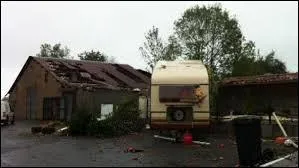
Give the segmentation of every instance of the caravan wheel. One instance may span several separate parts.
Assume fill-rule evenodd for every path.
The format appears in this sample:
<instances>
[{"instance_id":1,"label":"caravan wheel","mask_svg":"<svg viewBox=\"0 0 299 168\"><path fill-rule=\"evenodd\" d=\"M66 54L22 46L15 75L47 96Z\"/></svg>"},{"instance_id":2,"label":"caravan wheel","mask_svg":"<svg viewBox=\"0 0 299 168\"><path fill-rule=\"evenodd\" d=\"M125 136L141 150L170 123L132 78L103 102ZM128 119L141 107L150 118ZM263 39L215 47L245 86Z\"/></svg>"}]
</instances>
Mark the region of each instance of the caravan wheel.
<instances>
[{"instance_id":1,"label":"caravan wheel","mask_svg":"<svg viewBox=\"0 0 299 168\"><path fill-rule=\"evenodd\" d=\"M181 121L184 120L185 115L183 111L179 109L179 110L174 111L173 114L173 119L177 121Z\"/></svg>"}]
</instances>

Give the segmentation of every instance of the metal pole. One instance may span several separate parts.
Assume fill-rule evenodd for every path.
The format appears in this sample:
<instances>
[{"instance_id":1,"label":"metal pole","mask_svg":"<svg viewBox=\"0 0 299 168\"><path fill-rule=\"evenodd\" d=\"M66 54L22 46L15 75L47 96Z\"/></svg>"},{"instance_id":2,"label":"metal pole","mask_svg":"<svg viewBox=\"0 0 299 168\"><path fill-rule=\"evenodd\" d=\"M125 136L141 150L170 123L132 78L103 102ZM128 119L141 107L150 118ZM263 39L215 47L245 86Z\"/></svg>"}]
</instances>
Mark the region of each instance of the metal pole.
<instances>
[{"instance_id":1,"label":"metal pole","mask_svg":"<svg viewBox=\"0 0 299 168\"><path fill-rule=\"evenodd\" d=\"M176 139L174 138L167 137L156 135L153 136L156 138L158 138L167 140L174 141L175 143Z\"/></svg>"},{"instance_id":2,"label":"metal pole","mask_svg":"<svg viewBox=\"0 0 299 168\"><path fill-rule=\"evenodd\" d=\"M274 111L273 114L273 115L281 130L284 136L287 137L287 135L285 131L277 117Z\"/></svg>"},{"instance_id":3,"label":"metal pole","mask_svg":"<svg viewBox=\"0 0 299 168\"><path fill-rule=\"evenodd\" d=\"M210 145L210 143L208 142L195 141L191 141L194 143L204 145Z\"/></svg>"}]
</instances>

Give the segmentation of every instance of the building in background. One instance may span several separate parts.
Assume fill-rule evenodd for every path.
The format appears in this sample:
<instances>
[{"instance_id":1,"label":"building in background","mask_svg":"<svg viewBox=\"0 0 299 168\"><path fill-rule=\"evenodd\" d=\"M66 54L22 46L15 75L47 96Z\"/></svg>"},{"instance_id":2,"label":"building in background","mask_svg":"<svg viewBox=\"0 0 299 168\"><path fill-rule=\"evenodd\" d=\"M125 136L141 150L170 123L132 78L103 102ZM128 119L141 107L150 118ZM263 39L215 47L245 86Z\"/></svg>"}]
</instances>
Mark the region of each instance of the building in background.
<instances>
[{"instance_id":1,"label":"building in background","mask_svg":"<svg viewBox=\"0 0 299 168\"><path fill-rule=\"evenodd\" d=\"M219 92L218 105L217 110L218 114L222 116L230 114L230 111L232 111L236 114L242 114L246 113L253 114L261 114L270 107L274 109L277 112L291 117L298 118L298 73L287 73L285 74L269 74L257 76L233 77L224 79L220 84Z\"/></svg>"}]
</instances>

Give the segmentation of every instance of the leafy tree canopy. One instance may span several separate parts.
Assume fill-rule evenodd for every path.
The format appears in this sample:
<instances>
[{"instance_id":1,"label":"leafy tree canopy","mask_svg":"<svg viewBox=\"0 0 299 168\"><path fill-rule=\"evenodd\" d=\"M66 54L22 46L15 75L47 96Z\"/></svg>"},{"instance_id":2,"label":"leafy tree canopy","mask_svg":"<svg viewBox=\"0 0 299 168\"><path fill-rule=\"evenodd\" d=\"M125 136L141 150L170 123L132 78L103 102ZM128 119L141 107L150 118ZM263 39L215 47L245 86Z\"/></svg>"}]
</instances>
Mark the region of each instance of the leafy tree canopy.
<instances>
[{"instance_id":1,"label":"leafy tree canopy","mask_svg":"<svg viewBox=\"0 0 299 168\"><path fill-rule=\"evenodd\" d=\"M37 54L35 55L38 57L45 57L62 58L68 58L70 57L69 52L70 54L70 49L69 49L65 46L66 47L62 48L60 43L56 44L52 47L50 44L46 43L45 43L43 44L42 44L40 48L40 52Z\"/></svg>"},{"instance_id":2,"label":"leafy tree canopy","mask_svg":"<svg viewBox=\"0 0 299 168\"><path fill-rule=\"evenodd\" d=\"M168 43L163 42L160 36L159 35L159 29L154 26L146 33L145 37L146 41L144 42L143 47L138 48L141 52L143 58L150 69L150 71L152 71L156 63L160 60L174 60L179 56L181 55L181 48L179 44L178 45L177 40L174 36L170 36L168 40Z\"/></svg>"}]
</instances>

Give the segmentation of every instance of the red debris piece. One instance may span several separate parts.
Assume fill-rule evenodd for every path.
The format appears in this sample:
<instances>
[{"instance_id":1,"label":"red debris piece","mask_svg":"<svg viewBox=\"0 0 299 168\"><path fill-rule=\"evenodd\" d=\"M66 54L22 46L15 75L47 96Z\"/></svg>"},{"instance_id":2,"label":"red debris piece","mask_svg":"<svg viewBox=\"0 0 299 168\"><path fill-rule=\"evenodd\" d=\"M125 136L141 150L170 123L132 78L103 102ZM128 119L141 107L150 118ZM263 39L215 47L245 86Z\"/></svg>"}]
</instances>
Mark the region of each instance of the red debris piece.
<instances>
[{"instance_id":1,"label":"red debris piece","mask_svg":"<svg viewBox=\"0 0 299 168\"><path fill-rule=\"evenodd\" d=\"M275 143L280 144L284 144L284 143L287 139L284 137L278 137L275 139Z\"/></svg>"},{"instance_id":2,"label":"red debris piece","mask_svg":"<svg viewBox=\"0 0 299 168\"><path fill-rule=\"evenodd\" d=\"M132 160L138 160L137 156L136 158L132 158Z\"/></svg>"},{"instance_id":3,"label":"red debris piece","mask_svg":"<svg viewBox=\"0 0 299 168\"><path fill-rule=\"evenodd\" d=\"M219 146L220 148L224 148L224 144L220 144Z\"/></svg>"},{"instance_id":4,"label":"red debris piece","mask_svg":"<svg viewBox=\"0 0 299 168\"><path fill-rule=\"evenodd\" d=\"M128 150L129 152L133 152L134 153L135 152L135 148L131 147L129 147Z\"/></svg>"}]
</instances>

